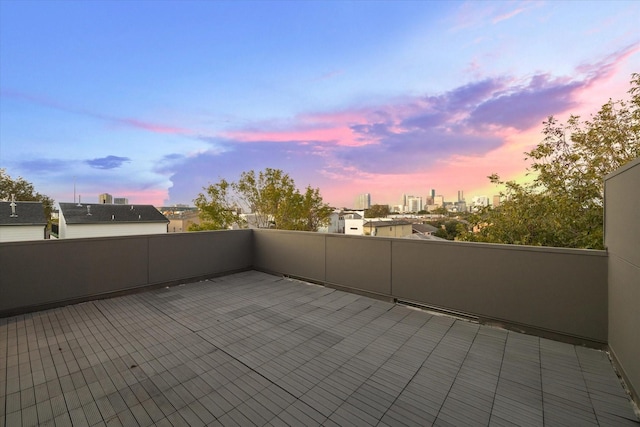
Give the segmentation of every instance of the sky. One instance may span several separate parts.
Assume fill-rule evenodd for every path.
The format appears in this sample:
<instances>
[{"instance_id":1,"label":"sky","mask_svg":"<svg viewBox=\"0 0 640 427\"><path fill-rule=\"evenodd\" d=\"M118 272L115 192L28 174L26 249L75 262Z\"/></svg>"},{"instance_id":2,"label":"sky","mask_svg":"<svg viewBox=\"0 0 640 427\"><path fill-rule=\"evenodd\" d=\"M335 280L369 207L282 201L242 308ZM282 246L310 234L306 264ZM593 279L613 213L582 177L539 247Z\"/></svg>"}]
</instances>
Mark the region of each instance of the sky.
<instances>
[{"instance_id":1,"label":"sky","mask_svg":"<svg viewBox=\"0 0 640 427\"><path fill-rule=\"evenodd\" d=\"M496 172L504 179L523 179L527 170L524 153L542 140L542 124L550 114L563 121L572 113L587 118L609 99L626 99L632 72L640 72L640 2L628 1L500 1L374 1L54 1L0 0L0 167L13 177L21 176L57 202L74 201L74 188L86 203L97 202L101 192L128 198L130 203L162 205L191 204L204 187L221 179L236 180L243 171L276 168L286 171L302 191L307 186L318 187L325 201L336 207L353 207L359 193L370 193L372 203L399 205L403 194L426 197L433 188L448 201L456 201L458 189L467 197L498 194L486 176Z\"/></svg>"}]
</instances>

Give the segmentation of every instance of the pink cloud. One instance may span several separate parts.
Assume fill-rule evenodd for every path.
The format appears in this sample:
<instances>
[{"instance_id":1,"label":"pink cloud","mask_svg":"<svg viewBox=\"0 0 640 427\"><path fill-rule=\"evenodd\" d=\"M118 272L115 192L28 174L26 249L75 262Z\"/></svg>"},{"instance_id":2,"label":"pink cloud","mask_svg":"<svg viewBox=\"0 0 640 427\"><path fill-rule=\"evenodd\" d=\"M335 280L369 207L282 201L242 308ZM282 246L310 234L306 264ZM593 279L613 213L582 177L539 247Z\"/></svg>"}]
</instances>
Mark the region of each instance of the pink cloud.
<instances>
[{"instance_id":1,"label":"pink cloud","mask_svg":"<svg viewBox=\"0 0 640 427\"><path fill-rule=\"evenodd\" d=\"M132 127L155 133L168 134L188 134L193 133L188 130L183 128L166 125L144 122L136 119L122 118L109 118L105 116L106 119Z\"/></svg>"},{"instance_id":2,"label":"pink cloud","mask_svg":"<svg viewBox=\"0 0 640 427\"><path fill-rule=\"evenodd\" d=\"M279 142L318 143L343 146L360 146L376 142L365 139L355 133L351 127L355 124L367 121L366 112L359 110L349 111L312 114L306 114L296 117L293 126L283 129L269 129L268 124L257 130L255 125L248 129L226 131L221 136L239 142Z\"/></svg>"},{"instance_id":3,"label":"pink cloud","mask_svg":"<svg viewBox=\"0 0 640 427\"><path fill-rule=\"evenodd\" d=\"M168 190L166 189L155 188L139 189L135 189L124 187L118 187L109 190L109 192L115 197L123 197L127 198L130 204L148 204L156 206L162 206L168 198Z\"/></svg>"},{"instance_id":4,"label":"pink cloud","mask_svg":"<svg viewBox=\"0 0 640 427\"><path fill-rule=\"evenodd\" d=\"M495 24L512 18L525 11L527 9L523 8L517 8L517 9L504 13L493 18L492 23Z\"/></svg>"},{"instance_id":5,"label":"pink cloud","mask_svg":"<svg viewBox=\"0 0 640 427\"><path fill-rule=\"evenodd\" d=\"M20 92L3 89L0 95L11 98L18 99L49 108L90 117L108 122L142 130L155 133L172 134L193 134L190 130L169 125L153 123L131 118L123 118L95 112L87 109L72 107L46 97L33 95Z\"/></svg>"}]
</instances>

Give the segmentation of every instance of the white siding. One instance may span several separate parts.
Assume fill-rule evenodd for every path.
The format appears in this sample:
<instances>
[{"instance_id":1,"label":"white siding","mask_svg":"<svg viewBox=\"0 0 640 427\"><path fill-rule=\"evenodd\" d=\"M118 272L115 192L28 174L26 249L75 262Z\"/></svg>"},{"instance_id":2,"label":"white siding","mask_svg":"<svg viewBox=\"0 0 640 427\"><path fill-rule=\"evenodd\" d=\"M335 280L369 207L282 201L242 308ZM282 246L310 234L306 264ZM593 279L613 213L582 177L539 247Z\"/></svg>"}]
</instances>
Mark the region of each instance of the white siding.
<instances>
[{"instance_id":1,"label":"white siding","mask_svg":"<svg viewBox=\"0 0 640 427\"><path fill-rule=\"evenodd\" d=\"M344 219L345 235L363 235L363 229L364 219Z\"/></svg>"},{"instance_id":2,"label":"white siding","mask_svg":"<svg viewBox=\"0 0 640 427\"><path fill-rule=\"evenodd\" d=\"M44 225L30 226L25 225L23 226L14 225L10 226L0 226L0 242L28 241L35 240L44 240Z\"/></svg>"},{"instance_id":3,"label":"white siding","mask_svg":"<svg viewBox=\"0 0 640 427\"><path fill-rule=\"evenodd\" d=\"M64 228L64 233L62 232L63 228L60 229L60 238L80 238L103 237L137 235L156 234L163 234L167 232L167 223L143 223L139 224L125 223L115 223L113 224L67 224Z\"/></svg>"}]
</instances>

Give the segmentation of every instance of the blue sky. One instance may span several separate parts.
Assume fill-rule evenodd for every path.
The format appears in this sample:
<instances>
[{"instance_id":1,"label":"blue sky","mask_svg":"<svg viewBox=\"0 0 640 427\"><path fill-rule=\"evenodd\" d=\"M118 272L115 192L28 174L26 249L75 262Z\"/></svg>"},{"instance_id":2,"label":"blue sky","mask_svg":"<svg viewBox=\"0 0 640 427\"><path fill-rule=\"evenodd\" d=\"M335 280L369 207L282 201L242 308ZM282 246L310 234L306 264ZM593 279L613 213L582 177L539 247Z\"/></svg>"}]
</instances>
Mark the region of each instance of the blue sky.
<instances>
[{"instance_id":1,"label":"blue sky","mask_svg":"<svg viewBox=\"0 0 640 427\"><path fill-rule=\"evenodd\" d=\"M0 1L0 164L11 176L22 176L57 201L73 201L73 185L88 203L104 191L137 203L169 204L191 203L202 187L221 178L236 179L242 171L269 167L287 170L299 186L319 187L326 201L337 206L351 206L357 193L370 192L374 203L398 204L403 193L426 196L432 187L451 201L460 188L468 197L496 191L485 177L495 171L506 178L521 178L526 168L523 152L541 140L542 121L550 114L563 119L572 113L587 116L609 99L625 99L631 73L640 71L640 5L635 2L358 2L87 1Z\"/></svg>"}]
</instances>

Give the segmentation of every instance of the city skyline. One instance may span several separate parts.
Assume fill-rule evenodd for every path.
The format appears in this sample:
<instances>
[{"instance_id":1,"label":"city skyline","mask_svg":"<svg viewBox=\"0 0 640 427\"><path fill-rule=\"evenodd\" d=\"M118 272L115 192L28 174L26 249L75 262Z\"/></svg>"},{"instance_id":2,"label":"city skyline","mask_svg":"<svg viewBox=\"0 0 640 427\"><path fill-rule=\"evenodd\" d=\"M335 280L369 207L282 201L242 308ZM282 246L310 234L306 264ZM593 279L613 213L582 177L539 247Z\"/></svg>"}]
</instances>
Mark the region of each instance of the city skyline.
<instances>
[{"instance_id":1,"label":"city skyline","mask_svg":"<svg viewBox=\"0 0 640 427\"><path fill-rule=\"evenodd\" d=\"M94 202L105 192L128 198L132 203L161 205L190 204L204 186L224 178L235 181L242 171L278 168L290 174L299 187L319 187L324 200L335 207L352 206L356 194L371 193L371 203L394 205L403 193L426 197L432 187L448 201L455 201L460 190L468 197L498 193L486 177L494 172L506 179L522 179L527 168L523 153L542 140L542 122L551 114L564 121L573 113L587 118L610 99L626 99L631 73L640 70L639 5L633 2L301 2L232 3L228 2L140 2L0 1L0 167L33 183L36 190L60 202L74 201L74 186L84 202Z\"/></svg>"}]
</instances>

